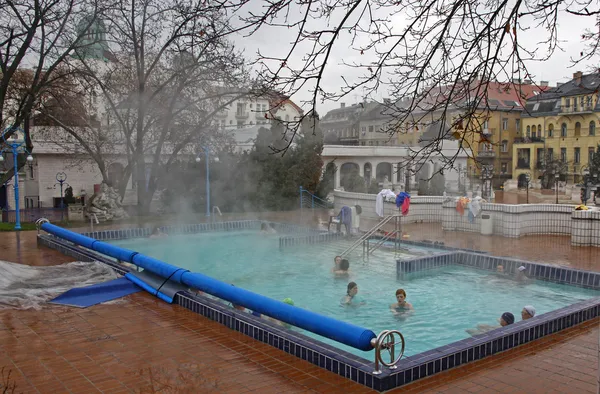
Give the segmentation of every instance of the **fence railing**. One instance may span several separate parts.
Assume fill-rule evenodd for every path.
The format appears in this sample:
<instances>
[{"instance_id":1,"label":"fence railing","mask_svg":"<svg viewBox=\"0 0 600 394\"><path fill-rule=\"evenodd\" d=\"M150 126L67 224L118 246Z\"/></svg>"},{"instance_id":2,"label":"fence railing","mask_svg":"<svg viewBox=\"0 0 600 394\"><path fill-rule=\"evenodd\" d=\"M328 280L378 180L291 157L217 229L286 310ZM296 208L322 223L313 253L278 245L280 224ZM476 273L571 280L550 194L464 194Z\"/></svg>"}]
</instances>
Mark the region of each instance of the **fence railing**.
<instances>
[{"instance_id":1,"label":"fence railing","mask_svg":"<svg viewBox=\"0 0 600 394\"><path fill-rule=\"evenodd\" d=\"M67 208L28 208L24 209L20 209L20 222L33 223L40 218L46 218L53 221L65 221L68 217L68 212ZM2 222L7 223L16 223L16 210L2 210Z\"/></svg>"},{"instance_id":2,"label":"fence railing","mask_svg":"<svg viewBox=\"0 0 600 394\"><path fill-rule=\"evenodd\" d=\"M300 209L306 209L304 208L313 209L317 208L320 209L332 209L334 205L332 202L322 199L309 192L309 191L300 186Z\"/></svg>"}]
</instances>

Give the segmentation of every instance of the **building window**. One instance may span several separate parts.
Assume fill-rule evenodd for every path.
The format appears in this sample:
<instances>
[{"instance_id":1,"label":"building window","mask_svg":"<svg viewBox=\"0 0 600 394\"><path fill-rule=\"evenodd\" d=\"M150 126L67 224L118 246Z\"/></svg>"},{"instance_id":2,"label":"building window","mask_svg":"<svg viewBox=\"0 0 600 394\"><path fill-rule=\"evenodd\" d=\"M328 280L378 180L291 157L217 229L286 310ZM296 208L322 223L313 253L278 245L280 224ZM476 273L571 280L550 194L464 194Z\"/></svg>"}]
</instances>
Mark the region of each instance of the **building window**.
<instances>
[{"instance_id":1,"label":"building window","mask_svg":"<svg viewBox=\"0 0 600 394\"><path fill-rule=\"evenodd\" d=\"M594 147L589 147L588 150L588 165L592 162L594 157L595 151Z\"/></svg>"},{"instance_id":2,"label":"building window","mask_svg":"<svg viewBox=\"0 0 600 394\"><path fill-rule=\"evenodd\" d=\"M506 174L507 172L507 163L501 163L501 172L502 174Z\"/></svg>"},{"instance_id":3,"label":"building window","mask_svg":"<svg viewBox=\"0 0 600 394\"><path fill-rule=\"evenodd\" d=\"M368 145L371 146L373 145L373 141L368 141Z\"/></svg>"},{"instance_id":4,"label":"building window","mask_svg":"<svg viewBox=\"0 0 600 394\"><path fill-rule=\"evenodd\" d=\"M526 137L530 137L531 132L531 128L532 127L528 126L526 128Z\"/></svg>"},{"instance_id":5,"label":"building window","mask_svg":"<svg viewBox=\"0 0 600 394\"><path fill-rule=\"evenodd\" d=\"M501 152L505 152L504 153L508 152L508 142L507 140L503 140L501 146Z\"/></svg>"},{"instance_id":6,"label":"building window","mask_svg":"<svg viewBox=\"0 0 600 394\"><path fill-rule=\"evenodd\" d=\"M361 141L361 145L364 146L365 145L365 141Z\"/></svg>"},{"instance_id":7,"label":"building window","mask_svg":"<svg viewBox=\"0 0 600 394\"><path fill-rule=\"evenodd\" d=\"M566 163L567 159L567 148L561 148L561 161L565 163Z\"/></svg>"},{"instance_id":8,"label":"building window","mask_svg":"<svg viewBox=\"0 0 600 394\"><path fill-rule=\"evenodd\" d=\"M595 136L595 121L591 121L589 124L589 135L591 136Z\"/></svg>"},{"instance_id":9,"label":"building window","mask_svg":"<svg viewBox=\"0 0 600 394\"><path fill-rule=\"evenodd\" d=\"M569 108L571 104L570 103L570 98L566 98L568 99L565 99L565 105L568 109Z\"/></svg>"},{"instance_id":10,"label":"building window","mask_svg":"<svg viewBox=\"0 0 600 394\"><path fill-rule=\"evenodd\" d=\"M532 137L534 137L534 139L537 135L537 129L535 125L533 125L532 128Z\"/></svg>"},{"instance_id":11,"label":"building window","mask_svg":"<svg viewBox=\"0 0 600 394\"><path fill-rule=\"evenodd\" d=\"M508 129L508 120L507 118L503 118L502 121L502 129L503 131Z\"/></svg>"},{"instance_id":12,"label":"building window","mask_svg":"<svg viewBox=\"0 0 600 394\"><path fill-rule=\"evenodd\" d=\"M567 135L567 125L566 123L562 123L561 128L561 137L566 137Z\"/></svg>"},{"instance_id":13,"label":"building window","mask_svg":"<svg viewBox=\"0 0 600 394\"><path fill-rule=\"evenodd\" d=\"M581 133L581 124L580 122L576 122L575 126L574 135L575 137L579 137Z\"/></svg>"},{"instance_id":14,"label":"building window","mask_svg":"<svg viewBox=\"0 0 600 394\"><path fill-rule=\"evenodd\" d=\"M581 148L578 147L574 148L574 162L575 164L579 164L580 162L580 149Z\"/></svg>"},{"instance_id":15,"label":"building window","mask_svg":"<svg viewBox=\"0 0 600 394\"><path fill-rule=\"evenodd\" d=\"M29 178L30 180L34 180L35 179L34 174L34 168L32 164L29 164L28 166L29 174Z\"/></svg>"},{"instance_id":16,"label":"building window","mask_svg":"<svg viewBox=\"0 0 600 394\"><path fill-rule=\"evenodd\" d=\"M553 124L549 124L548 127L548 131L547 135L549 138L553 137Z\"/></svg>"},{"instance_id":17,"label":"building window","mask_svg":"<svg viewBox=\"0 0 600 394\"><path fill-rule=\"evenodd\" d=\"M520 132L520 119L516 119L515 121L515 125L517 133Z\"/></svg>"},{"instance_id":18,"label":"building window","mask_svg":"<svg viewBox=\"0 0 600 394\"><path fill-rule=\"evenodd\" d=\"M368 129L369 133L372 133L374 131L374 127L373 126L369 126Z\"/></svg>"},{"instance_id":19,"label":"building window","mask_svg":"<svg viewBox=\"0 0 600 394\"><path fill-rule=\"evenodd\" d=\"M553 153L553 148L548 148L547 152L548 154L548 158L551 162L554 158Z\"/></svg>"},{"instance_id":20,"label":"building window","mask_svg":"<svg viewBox=\"0 0 600 394\"><path fill-rule=\"evenodd\" d=\"M542 128L541 124L538 124L538 137L543 137L542 132Z\"/></svg>"}]
</instances>

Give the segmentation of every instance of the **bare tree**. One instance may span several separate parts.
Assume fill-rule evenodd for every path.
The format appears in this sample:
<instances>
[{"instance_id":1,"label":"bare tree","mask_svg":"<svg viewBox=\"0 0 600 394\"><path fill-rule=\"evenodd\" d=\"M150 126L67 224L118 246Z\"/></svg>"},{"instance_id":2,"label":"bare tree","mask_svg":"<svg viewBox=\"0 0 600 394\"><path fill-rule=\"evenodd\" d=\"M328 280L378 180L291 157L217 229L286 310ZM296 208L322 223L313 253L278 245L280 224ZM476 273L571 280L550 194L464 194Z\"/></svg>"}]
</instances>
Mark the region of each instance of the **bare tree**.
<instances>
[{"instance_id":1,"label":"bare tree","mask_svg":"<svg viewBox=\"0 0 600 394\"><path fill-rule=\"evenodd\" d=\"M169 173L171 167L181 154L192 157L201 151L200 145L218 143L222 136L213 121L215 115L241 96L252 95L255 88L244 67L245 61L228 38L234 31L227 21L225 8L211 6L204 2L189 3L183 0L151 0L140 3L121 0L112 8L105 10L99 19L101 35L105 35L108 61L92 56L83 47L69 63L70 72L76 75L79 91L73 97L98 97L98 102L85 108L71 108L80 114L75 117L84 124L77 128L48 112L48 116L74 141L95 160L106 181L106 154L117 154L126 157L127 164L120 184L122 196L127 181L132 175L138 184L137 193L139 207L146 212L163 176ZM66 95L55 97L61 107L80 101Z\"/></svg>"},{"instance_id":2,"label":"bare tree","mask_svg":"<svg viewBox=\"0 0 600 394\"><path fill-rule=\"evenodd\" d=\"M7 0L0 5L0 125L3 131L7 126L16 126L24 128L27 149L32 152L33 146L30 136L30 118L47 88L66 75L60 69L62 64L81 41L83 29L77 29L77 25L85 15L90 24L94 19L95 15L104 5L104 0ZM6 182L15 174L12 168L0 179L0 183ZM7 137L13 132L9 128ZM24 159L19 164L24 164Z\"/></svg>"},{"instance_id":3,"label":"bare tree","mask_svg":"<svg viewBox=\"0 0 600 394\"><path fill-rule=\"evenodd\" d=\"M263 80L279 90L291 95L308 88L313 92L308 104L313 108L322 99L337 100L349 95L371 96L377 93L388 94L392 99L386 112L393 114L394 119L389 129L390 134L402 132L407 121L427 122L442 120L451 126L462 125L458 137L465 144L485 142L485 136L481 135L480 121L491 108L488 99L488 84L493 81L505 81L503 85L520 90L515 80L535 79L527 68L527 61L544 61L561 48L558 36L558 25L569 13L594 22L600 12L596 2L569 0L546 1L528 0L501 1L457 0L448 1L436 0L349 0L344 2L291 0L271 1L259 11L251 13L242 20L258 29L285 30L293 32L292 42L281 56L263 51L257 61ZM572 62L591 59L596 55L600 36L597 29L583 32L581 37L591 45ZM439 137L422 146L418 152L419 156L443 155L440 143L447 130L442 130ZM327 70L335 70L336 75L341 75L344 86L328 88L324 76ZM535 36L537 42L526 43L523 36ZM446 166L452 166L453 157L446 157ZM344 48L344 58L340 60L340 48Z\"/></svg>"}]
</instances>

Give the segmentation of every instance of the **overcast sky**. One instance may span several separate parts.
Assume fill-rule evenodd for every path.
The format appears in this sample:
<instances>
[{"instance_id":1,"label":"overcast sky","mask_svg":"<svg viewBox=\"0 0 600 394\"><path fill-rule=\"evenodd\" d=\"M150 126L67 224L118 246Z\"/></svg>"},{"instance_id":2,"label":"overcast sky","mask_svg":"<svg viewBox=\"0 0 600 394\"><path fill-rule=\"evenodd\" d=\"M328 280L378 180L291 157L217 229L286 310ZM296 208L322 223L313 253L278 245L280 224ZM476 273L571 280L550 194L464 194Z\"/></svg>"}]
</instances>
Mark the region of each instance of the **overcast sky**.
<instances>
[{"instance_id":1,"label":"overcast sky","mask_svg":"<svg viewBox=\"0 0 600 394\"><path fill-rule=\"evenodd\" d=\"M543 62L531 61L527 63L529 72L534 76L534 81L538 82L542 80L550 82L551 86L555 86L557 82L564 82L569 80L577 69L588 73L595 65L597 68L597 62L589 61L573 68L571 58L578 58L580 52L585 48L580 36L586 28L594 30L595 17L580 17L563 12L559 15L558 36L564 51L556 51L548 61ZM290 48L295 36L295 29L266 27L260 30L250 37L236 40L237 45L244 50L247 57L255 59L258 49L263 55L282 57ZM323 85L326 91L339 92L343 83L341 75L351 81L357 81L361 74L359 70L343 66L342 59L347 62L357 58L360 54L350 47L349 38L343 36L335 47L323 77ZM538 47L537 42L548 34L544 28L532 26L528 30L518 32L520 43L530 49ZM340 102L325 102L324 104L318 103L317 110L322 116L329 110L340 107ZM309 100L311 96L310 89L306 88L291 98L300 105L303 100ZM361 92L351 94L340 101L350 105L361 99ZM294 65L300 64L303 51L308 51L308 47L302 47L290 63ZM407 20L397 15L392 18L393 25L401 29ZM328 28L324 21L311 21L310 27L314 29L321 29ZM381 99L388 94L384 91L380 91L376 98ZM545 53L546 48L539 45L539 54ZM365 62L366 58L362 56L359 61ZM304 105L305 110L309 106Z\"/></svg>"}]
</instances>

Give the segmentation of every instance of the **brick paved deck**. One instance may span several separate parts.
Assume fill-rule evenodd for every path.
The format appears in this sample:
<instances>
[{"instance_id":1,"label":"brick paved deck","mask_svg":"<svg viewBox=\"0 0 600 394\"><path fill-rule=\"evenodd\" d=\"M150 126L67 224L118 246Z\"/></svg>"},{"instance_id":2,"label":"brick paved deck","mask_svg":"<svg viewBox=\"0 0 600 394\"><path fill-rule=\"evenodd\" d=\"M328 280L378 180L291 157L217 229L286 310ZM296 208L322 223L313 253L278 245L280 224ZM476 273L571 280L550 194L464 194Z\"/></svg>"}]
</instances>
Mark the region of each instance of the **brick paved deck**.
<instances>
[{"instance_id":1,"label":"brick paved deck","mask_svg":"<svg viewBox=\"0 0 600 394\"><path fill-rule=\"evenodd\" d=\"M301 393L308 392L331 393L366 393L370 390L224 327L179 307L166 304L145 293L138 293L126 298L123 304L100 305L85 309L52 306L40 311L0 310L0 366L11 371L11 378L17 385L15 392L66 393L151 393L155 392L168 393ZM464 393L468 392L573 393L596 392L597 368L598 320L592 321L524 346L446 372L390 392ZM446 233L431 225L414 225L405 227L413 239L443 240L447 245L471 247L469 243L477 242L485 248L524 258L571 265L594 270L600 270L600 248L570 248L568 237L530 237L514 240L460 233ZM11 233L0 234L0 253L3 260L40 265L58 264L70 260L57 252L35 246L35 232L25 232L17 236ZM569 257L569 250L573 251L577 258Z\"/></svg>"}]
</instances>

